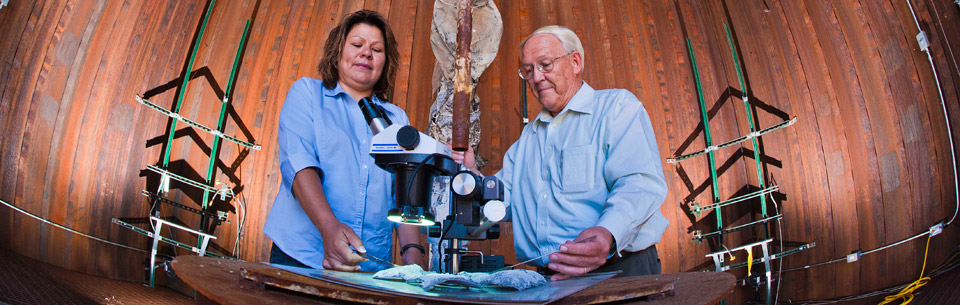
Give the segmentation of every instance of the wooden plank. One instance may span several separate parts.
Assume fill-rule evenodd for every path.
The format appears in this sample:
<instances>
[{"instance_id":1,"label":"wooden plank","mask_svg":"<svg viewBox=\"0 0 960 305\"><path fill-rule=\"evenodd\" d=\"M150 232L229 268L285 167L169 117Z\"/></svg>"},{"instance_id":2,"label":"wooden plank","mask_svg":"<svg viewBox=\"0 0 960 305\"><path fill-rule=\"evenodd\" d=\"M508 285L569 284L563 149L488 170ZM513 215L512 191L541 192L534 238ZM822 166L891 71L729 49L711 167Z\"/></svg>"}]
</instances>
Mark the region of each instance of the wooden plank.
<instances>
[{"instance_id":1,"label":"wooden plank","mask_svg":"<svg viewBox=\"0 0 960 305\"><path fill-rule=\"evenodd\" d=\"M872 207L881 204L880 176L875 172L878 167L875 150L871 149L874 145L870 131L872 127L870 121L861 119L866 116L863 104L865 103L858 77L853 67L853 57L844 38L845 32L841 31L837 17L832 10L823 9L827 2L808 2L806 8L817 36L822 38L820 44L824 51L824 58L833 88L838 88L837 95L838 116L843 124L839 130L844 133L849 144L845 147L851 156L849 166L853 177L855 194L855 204L849 204L846 209L856 209L859 225L858 244L845 245L846 248L872 249L881 245L884 239L881 211ZM859 291L863 291L863 282L875 282L877 275L872 271L861 268L860 275ZM873 261L869 264L877 264L879 261Z\"/></svg>"},{"instance_id":2,"label":"wooden plank","mask_svg":"<svg viewBox=\"0 0 960 305\"><path fill-rule=\"evenodd\" d=\"M13 72L14 65L21 65L17 62L16 51L19 47L24 30L27 25L27 19L36 2L33 2L29 5L13 5L6 8L7 12L0 16L0 32L6 33L9 38L0 40L0 83L4 84L0 86L0 118L6 119L2 126L5 128L7 118L14 105L11 95L5 94L17 74ZM0 149L0 198L13 203L15 186L16 170L10 165L16 160ZM0 226L0 238L4 247L13 248L15 239L13 234L20 218L15 212L8 210L0 210L0 218L4 222ZM7 138L15 135L6 131L0 135L0 143L8 143Z\"/></svg>"},{"instance_id":3,"label":"wooden plank","mask_svg":"<svg viewBox=\"0 0 960 305\"><path fill-rule=\"evenodd\" d=\"M18 49L13 69L18 70L18 75L2 94L11 98L14 102L11 110L6 114L8 119L4 123L4 131L9 134L3 140L4 146L2 150L5 165L3 170L4 182L9 188L4 190L19 207L34 214L40 214L43 210L42 196L36 193L34 185L42 184L43 172L30 170L34 164L44 162L46 158L39 158L33 154L43 155L48 148L50 126L58 108L57 101L40 96L33 98L35 89L45 83L51 64L43 62L49 50L47 44L55 44L59 37L55 36L56 26L64 11L65 3L43 2L35 6ZM46 257L42 244L32 242L38 235L42 236L46 232L41 224L36 226L21 226L16 237L18 246L27 253L39 257ZM37 123L37 139L32 139L33 123Z\"/></svg>"},{"instance_id":4,"label":"wooden plank","mask_svg":"<svg viewBox=\"0 0 960 305\"><path fill-rule=\"evenodd\" d=\"M56 201L51 200L50 188L37 186L51 185L55 175L54 170L59 150L60 138L56 136L61 132L62 122L67 115L66 112L71 106L72 99L63 98L66 83L71 73L78 63L76 56L79 40L73 28L74 23L86 22L88 7L72 2L65 3L64 11L72 13L62 15L56 27L43 63L45 74L38 82L34 91L31 104L39 104L39 108L31 109L29 116L34 118L34 122L28 122L24 136L35 145L24 161L36 170L26 171L21 175L28 184L24 186L30 197L29 201L42 202L42 207L37 213L57 223L64 223L66 216L64 209L51 209ZM39 245L42 252L54 253L58 250L63 249L67 233L61 230L40 226L40 233L43 237Z\"/></svg>"},{"instance_id":5,"label":"wooden plank","mask_svg":"<svg viewBox=\"0 0 960 305\"><path fill-rule=\"evenodd\" d=\"M410 29L414 32L410 53L412 57L410 67L417 67L416 69L411 68L408 77L408 85L404 103L396 103L403 106L410 120L411 125L420 130L426 130L428 122L429 108L433 100L431 89L432 85L428 80L432 78L432 71L435 59L433 58L429 40L429 36L432 20L433 2L426 1L418 3L415 25Z\"/></svg>"},{"instance_id":6,"label":"wooden plank","mask_svg":"<svg viewBox=\"0 0 960 305\"><path fill-rule=\"evenodd\" d=\"M399 55L399 65L397 73L394 80L395 87L393 92L392 103L406 109L407 103L407 94L410 82L411 64L415 55L413 49L416 25L416 19L409 16L416 16L421 8L419 4L415 2L403 2L397 1L392 3L393 7L390 11L392 15L387 16L391 23L391 27L398 45L397 47ZM430 11L431 16L430 20L432 20L432 11ZM411 115L408 110L408 117Z\"/></svg>"},{"instance_id":7,"label":"wooden plank","mask_svg":"<svg viewBox=\"0 0 960 305\"><path fill-rule=\"evenodd\" d=\"M931 130L929 118L922 114L927 113L914 61L909 52L916 43L915 39L907 40L902 25L888 21L897 19L891 2L886 2L864 5L862 9L874 35L890 38L878 42L878 48L891 93L898 116L903 140L903 153L910 157L905 158L907 172L901 176L906 176L905 184L909 185L910 199L917 200L917 204L907 206L899 205L908 210L907 214L897 213L896 217L907 218L908 222L895 237L901 239L923 232L936 222L932 213L923 213L934 209L941 204L934 200L935 192L926 185L932 185L935 170L933 161L935 157L934 148L927 146L933 143L926 130ZM925 243L921 241L912 243L898 248L909 249L908 255L923 255ZM923 263L914 263L897 270L897 274L920 274Z\"/></svg>"},{"instance_id":8,"label":"wooden plank","mask_svg":"<svg viewBox=\"0 0 960 305\"><path fill-rule=\"evenodd\" d=\"M858 243L858 221L854 206L847 206L846 198L855 198L853 175L849 166L851 157L845 148L848 144L846 137L842 132L843 123L836 114L839 110L837 104L837 89L832 86L831 76L826 65L818 64L825 62L824 53L807 10L806 3L793 1L780 2L784 11L799 13L785 15L798 45L797 51L805 73L807 85L810 89L810 100L813 104L815 123L818 130L823 149L829 196L832 218L832 240L837 242L824 245L828 248L834 248L828 254L832 257L838 257L855 251ZM834 295L843 296L855 294L858 290L859 272L859 264L841 264L835 267Z\"/></svg>"},{"instance_id":9,"label":"wooden plank","mask_svg":"<svg viewBox=\"0 0 960 305\"><path fill-rule=\"evenodd\" d=\"M640 92L639 98L650 115L656 136L661 159L671 156L674 150L669 147L672 137L670 131L673 121L669 113L672 105L678 98L671 93L667 85L667 66L676 63L671 60L663 60L670 55L669 47L676 50L678 41L663 39L658 33L677 35L676 22L666 22L656 25L655 7L662 6L649 2L634 3L629 1L620 1L620 6L637 5L636 10L643 12L635 17L624 15L630 28L634 28L633 39L628 39L628 48L636 50L633 70L643 71L634 80ZM663 270L681 270L680 245L692 243L680 228L690 223L684 222L688 217L681 207L683 194L670 190L661 208L662 213L672 220L662 239L677 241L657 245L658 253L664 253L660 257ZM672 180L676 177L673 167L667 165L661 160L665 176ZM682 186L677 184L677 188Z\"/></svg>"},{"instance_id":10,"label":"wooden plank","mask_svg":"<svg viewBox=\"0 0 960 305\"><path fill-rule=\"evenodd\" d=\"M662 1L658 4L646 4L651 13L648 18L647 25L658 43L662 58L662 67L658 67L658 82L662 89L661 98L665 100L663 109L651 109L651 118L662 114L665 119L667 141L657 143L669 151L662 158L687 151L702 149L704 141L695 141L702 132L702 125L695 118L699 117L696 89L684 38L684 20L678 4L673 1ZM676 245L676 251L672 252L677 258L677 266L684 271L695 271L696 266L708 261L703 255L710 252L710 248L690 240L693 230L709 230L704 223L698 224L697 221L708 216L696 217L681 209L676 210L674 214L665 214L673 223L677 223L675 230L677 238L675 242L661 241L666 248L664 256L670 258L671 249ZM676 200L671 200L669 196L664 204L684 205L691 201L710 202L713 195L698 187L709 178L709 172L704 161L664 168L666 177L671 188L668 194L676 194ZM669 30L657 30L659 25L663 25Z\"/></svg>"},{"instance_id":11,"label":"wooden plank","mask_svg":"<svg viewBox=\"0 0 960 305\"><path fill-rule=\"evenodd\" d=\"M485 175L495 174L502 166L503 156L519 135L522 125L520 79L516 72L519 67L519 45L526 33L521 29L526 25L522 24L518 1L496 1L504 25L497 56L480 79L476 92L481 99L481 141L479 145L479 154L489 162L482 170ZM511 223L500 223L501 233L499 239L487 242L489 254L504 256L505 264L510 265L518 263L516 259Z\"/></svg>"},{"instance_id":12,"label":"wooden plank","mask_svg":"<svg viewBox=\"0 0 960 305\"><path fill-rule=\"evenodd\" d=\"M891 109L893 102L891 94L880 59L876 41L864 31L860 31L869 26L864 19L860 3L833 3L841 28L844 32L852 52L856 55L853 61L864 95L867 116L871 122L878 162L882 194L882 207L885 226L889 228L903 228L912 226L912 211L900 203L909 200L909 186L904 184L907 178L902 136L899 132L901 127L895 109ZM883 264L880 270L878 286L867 286L871 288L879 288L896 284L887 276L910 270L901 267ZM914 257L915 251L901 247L884 252L885 261L893 261L895 257ZM893 243L911 234L907 231L894 230L885 234L884 243Z\"/></svg>"},{"instance_id":13,"label":"wooden plank","mask_svg":"<svg viewBox=\"0 0 960 305\"><path fill-rule=\"evenodd\" d=\"M751 72L751 90L759 99L750 100L755 105L761 106L765 103L774 110L757 107L759 121L754 122L762 127L781 120L786 116L797 116L801 123L761 138L762 152L775 158L782 156L782 171L768 166L769 174L768 179L776 179L787 199L779 202L779 212L785 215L786 220L779 224L774 224L771 233L783 227L782 238L788 241L809 242L819 238L832 240L832 212L828 193L829 187L822 145L818 130L817 119L806 78L806 71L798 53L798 44L795 40L796 33L803 30L793 30L784 17L785 11L778 2L768 3L769 13L755 9L749 11L764 15L732 17L737 21L744 21L737 28L765 28L756 35L742 37L741 42L752 42L754 51L766 53L767 61L748 61L748 70L752 64L760 68ZM797 290L803 292L791 297L805 299L807 295L831 295L833 285L833 266L825 266L823 272L812 273L797 279L802 283ZM806 259L817 261L832 259L834 255L829 246L805 251ZM768 213L778 212L777 207L768 199ZM731 8L731 15L737 16L744 8ZM754 2L753 7L762 6L760 2ZM804 226L796 225L803 218Z\"/></svg>"},{"instance_id":14,"label":"wooden plank","mask_svg":"<svg viewBox=\"0 0 960 305\"><path fill-rule=\"evenodd\" d=\"M922 88L921 92L927 111L926 117L929 121L931 140L929 144L936 157L930 164L935 167L932 184L941 186L938 200L941 213L924 213L927 219L924 223L949 219L956 209L956 202L953 179L950 147L948 147L946 124L935 77L926 54L917 47L915 36L918 30L909 7L905 2L891 1L896 11L908 45L912 47L908 53L916 63L915 72ZM932 1L923 1L912 4L921 25L928 24L924 30L931 44L931 53L935 56L934 61L945 100L956 100L957 92L956 80L960 71L956 71L955 55L950 53L944 40L945 35L957 33L945 33L941 23L945 20L949 22L960 17L954 10L946 9L952 7L948 4L937 3L938 11L943 11L941 19L931 18ZM948 242L939 242L935 239L931 244L931 259L935 260L951 251L954 246ZM958 230L947 229L942 240L956 240ZM948 102L949 111L955 113L956 105ZM952 118L951 124L956 124L956 118Z\"/></svg>"},{"instance_id":15,"label":"wooden plank","mask_svg":"<svg viewBox=\"0 0 960 305\"><path fill-rule=\"evenodd\" d=\"M72 61L69 55L64 55L56 49L59 45L70 39L69 35L64 35L64 23L70 18L69 14L61 14L54 20L55 24L45 49L37 59L42 62L38 78L35 84L30 84L33 88L29 97L24 96L24 100L30 108L26 115L27 120L23 132L23 145L21 152L21 168L42 170L23 170L18 173L18 194L22 194L21 202L36 203L37 208L34 212L39 215L49 215L49 197L44 196L43 188L35 186L42 185L50 174L47 170L51 154L55 154L56 150L51 145L53 134L59 111L63 108L59 94L60 90L55 89L65 76L63 60ZM64 233L58 230L50 230L45 226L38 226L39 234L44 237L55 236L63 237ZM46 243L38 243L41 258L49 251ZM70 12L76 3L63 3L60 10ZM63 222L62 218L55 218L59 222ZM59 249L54 246L51 250Z\"/></svg>"}]
</instances>

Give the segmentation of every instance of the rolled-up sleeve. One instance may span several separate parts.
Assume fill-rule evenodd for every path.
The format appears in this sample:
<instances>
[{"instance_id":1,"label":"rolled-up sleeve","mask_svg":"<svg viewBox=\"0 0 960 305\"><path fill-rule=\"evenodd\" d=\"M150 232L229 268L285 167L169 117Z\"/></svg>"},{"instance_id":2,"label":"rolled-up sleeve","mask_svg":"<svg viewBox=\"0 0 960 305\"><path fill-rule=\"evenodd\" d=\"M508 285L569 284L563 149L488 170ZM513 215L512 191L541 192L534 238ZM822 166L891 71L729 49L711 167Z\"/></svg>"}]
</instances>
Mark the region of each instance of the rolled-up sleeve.
<instances>
[{"instance_id":1,"label":"rolled-up sleeve","mask_svg":"<svg viewBox=\"0 0 960 305\"><path fill-rule=\"evenodd\" d=\"M667 188L650 120L641 103L631 93L624 91L618 100L620 111L612 111L607 126L607 130L602 149L606 156L603 173L609 193L599 220L598 225L608 229L616 239L618 252L636 241L641 227L648 230L660 231L655 240L643 241L643 244L655 244L667 226L660 221L656 221L658 228L651 228L646 225L651 218L660 215L659 209L666 196Z\"/></svg>"},{"instance_id":2,"label":"rolled-up sleeve","mask_svg":"<svg viewBox=\"0 0 960 305\"><path fill-rule=\"evenodd\" d=\"M293 179L299 171L309 167L316 167L322 178L322 172L318 158L318 135L315 130L314 118L311 103L319 102L312 94L308 84L301 79L292 86L288 93L280 114L278 131L279 159L282 178L284 184L292 185Z\"/></svg>"}]
</instances>

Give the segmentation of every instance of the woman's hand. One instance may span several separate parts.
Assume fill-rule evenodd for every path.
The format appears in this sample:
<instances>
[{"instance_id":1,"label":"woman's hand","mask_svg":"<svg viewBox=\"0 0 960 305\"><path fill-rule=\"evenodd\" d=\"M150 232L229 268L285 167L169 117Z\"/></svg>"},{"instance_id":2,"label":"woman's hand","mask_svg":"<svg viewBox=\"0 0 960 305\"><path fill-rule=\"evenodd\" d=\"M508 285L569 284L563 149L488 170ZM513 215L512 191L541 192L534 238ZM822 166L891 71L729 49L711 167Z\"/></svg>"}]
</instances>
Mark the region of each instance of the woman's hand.
<instances>
[{"instance_id":1,"label":"woman's hand","mask_svg":"<svg viewBox=\"0 0 960 305\"><path fill-rule=\"evenodd\" d=\"M417 244L421 245L420 231L420 227L408 224L400 224L397 228L399 245ZM422 269L427 270L427 266L425 258L425 253L419 249L414 247L409 248L401 254L402 265L416 264L420 265Z\"/></svg>"},{"instance_id":2,"label":"woman's hand","mask_svg":"<svg viewBox=\"0 0 960 305\"><path fill-rule=\"evenodd\" d=\"M357 264L365 260L364 258L353 251L350 247L351 246L362 254L366 252L361 240L351 228L341 222L335 220L324 224L320 229L323 241L324 257L322 264L325 269L344 271L357 271L361 268Z\"/></svg>"},{"instance_id":3,"label":"woman's hand","mask_svg":"<svg viewBox=\"0 0 960 305\"><path fill-rule=\"evenodd\" d=\"M307 168L298 172L293 181L292 191L304 211L320 232L323 243L324 253L323 268L341 271L357 271L360 267L356 265L365 259L350 249L351 245L361 253L366 252L361 240L353 230L336 218L331 209L325 195L318 171L314 168Z\"/></svg>"},{"instance_id":4,"label":"woman's hand","mask_svg":"<svg viewBox=\"0 0 960 305\"><path fill-rule=\"evenodd\" d=\"M410 248L403 253L401 258L402 260L402 265L406 265L415 264L420 265L423 270L427 270L427 266L425 257L425 253L421 252L418 248Z\"/></svg>"}]
</instances>

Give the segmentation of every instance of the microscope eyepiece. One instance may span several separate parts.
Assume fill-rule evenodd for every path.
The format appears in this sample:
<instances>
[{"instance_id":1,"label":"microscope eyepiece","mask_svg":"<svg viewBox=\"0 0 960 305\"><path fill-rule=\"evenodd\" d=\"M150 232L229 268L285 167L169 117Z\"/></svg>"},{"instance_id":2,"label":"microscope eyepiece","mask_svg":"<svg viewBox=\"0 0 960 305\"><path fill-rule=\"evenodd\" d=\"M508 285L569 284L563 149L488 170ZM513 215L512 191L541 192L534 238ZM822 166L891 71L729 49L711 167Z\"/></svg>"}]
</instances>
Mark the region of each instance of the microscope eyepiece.
<instances>
[{"instance_id":1,"label":"microscope eyepiece","mask_svg":"<svg viewBox=\"0 0 960 305\"><path fill-rule=\"evenodd\" d=\"M390 126L392 123L387 116L383 108L374 103L371 97L363 97L358 103L358 105L373 133L375 135Z\"/></svg>"}]
</instances>

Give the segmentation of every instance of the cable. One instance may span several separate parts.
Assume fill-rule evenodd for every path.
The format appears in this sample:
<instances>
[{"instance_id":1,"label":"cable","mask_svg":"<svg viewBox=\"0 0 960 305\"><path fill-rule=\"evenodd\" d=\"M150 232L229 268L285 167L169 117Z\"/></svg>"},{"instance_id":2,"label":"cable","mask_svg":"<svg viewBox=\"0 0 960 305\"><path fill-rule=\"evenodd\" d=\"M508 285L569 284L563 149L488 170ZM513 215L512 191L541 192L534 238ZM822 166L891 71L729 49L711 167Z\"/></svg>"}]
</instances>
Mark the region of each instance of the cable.
<instances>
[{"instance_id":1,"label":"cable","mask_svg":"<svg viewBox=\"0 0 960 305\"><path fill-rule=\"evenodd\" d=\"M421 167L425 164L431 159L435 157L435 156L446 157L445 155L438 153L432 153L423 160L422 162L418 163L409 179L407 183L406 192L407 201L412 204L414 200L410 197L412 196L410 191L412 187L413 182L416 178L416 176Z\"/></svg>"},{"instance_id":2,"label":"cable","mask_svg":"<svg viewBox=\"0 0 960 305\"><path fill-rule=\"evenodd\" d=\"M947 38L944 30L942 29L944 28L940 19L940 15L935 4L931 1L928 1L934 12L933 16L935 16L937 20L937 24L940 25L940 29L941 29L940 33L943 39L944 44L947 48L949 54L952 60L954 68L954 72L960 74L960 68L957 67L957 62L953 52L951 43Z\"/></svg>"},{"instance_id":3,"label":"cable","mask_svg":"<svg viewBox=\"0 0 960 305\"><path fill-rule=\"evenodd\" d=\"M101 242L120 247L141 252L144 253L148 253L148 251L117 243L89 235L50 221L41 217L37 216L17 207L2 200L0 200L0 204L1 203L17 211L36 219L67 231L76 234L96 240Z\"/></svg>"},{"instance_id":4,"label":"cable","mask_svg":"<svg viewBox=\"0 0 960 305\"><path fill-rule=\"evenodd\" d=\"M244 195L240 194L238 195L240 196L234 197L239 206L237 213L239 220L237 227L237 236L233 252L233 255L239 259L240 255L240 242L242 238L242 233L243 227L245 220L246 212ZM240 213L242 210L242 214Z\"/></svg>"},{"instance_id":5,"label":"cable","mask_svg":"<svg viewBox=\"0 0 960 305\"><path fill-rule=\"evenodd\" d=\"M782 267L783 259L779 259L778 263L777 284L777 290L775 296L774 304L777 304L779 296L779 292L781 287L782 273ZM780 251L784 250L783 239L782 224L783 218L777 220L778 230L780 245ZM778 205L772 193L767 193L774 205L776 214L781 214L779 210Z\"/></svg>"},{"instance_id":6,"label":"cable","mask_svg":"<svg viewBox=\"0 0 960 305\"><path fill-rule=\"evenodd\" d=\"M945 104L942 90L933 60L929 50L929 44L921 50L927 55L927 56L937 87L941 104L943 111L948 134L948 141L950 145L951 157L955 186L955 197L957 201L957 207L955 210L954 214L945 226L949 225L956 219L957 213L960 209L960 182L958 182L956 159L956 155L954 146L951 126L949 116ZM913 8L909 0L906 1L909 7L919 33L926 37L925 33L921 28ZM939 22L939 16L935 14ZM935 5L933 10L936 10Z\"/></svg>"},{"instance_id":7,"label":"cable","mask_svg":"<svg viewBox=\"0 0 960 305\"><path fill-rule=\"evenodd\" d=\"M934 76L938 91L941 105L944 115L946 128L948 135L948 141L950 145L951 159L953 169L955 197L957 206L952 217L943 225L945 227L951 224L956 218L960 209L960 179L958 179L957 171L955 147L953 142L952 129L948 112L946 108L942 90L933 60L929 50L929 45L922 50L926 55ZM930 235L930 231L926 231L891 244L890 244L871 250L862 253L861 256L880 251L906 242L920 237L924 235ZM783 270L781 272L785 272L808 269L814 267L825 265L846 260L845 256L828 261L791 269ZM925 34L920 27L916 14L909 0L906 1L909 7L917 28L920 33Z\"/></svg>"},{"instance_id":8,"label":"cable","mask_svg":"<svg viewBox=\"0 0 960 305\"><path fill-rule=\"evenodd\" d=\"M813 299L799 302L798 304L836 304L834 303L849 301L891 293L902 289L908 286L910 284L904 284L896 286L854 295L831 299ZM943 269L936 269L930 273L928 277L933 278L950 271L959 266L960 266L960 263L951 264L949 260L943 260L940 265L944 265Z\"/></svg>"},{"instance_id":9,"label":"cable","mask_svg":"<svg viewBox=\"0 0 960 305\"><path fill-rule=\"evenodd\" d=\"M930 241L933 235L928 235L924 256L923 265L921 272L920 278L905 287L897 294L885 297L883 301L877 305L882 305L901 299L905 300L900 304L902 305L908 304L913 301L914 296L913 292L928 283L932 279L928 277L923 276L925 270Z\"/></svg>"}]
</instances>

